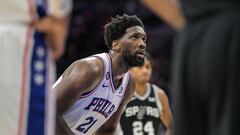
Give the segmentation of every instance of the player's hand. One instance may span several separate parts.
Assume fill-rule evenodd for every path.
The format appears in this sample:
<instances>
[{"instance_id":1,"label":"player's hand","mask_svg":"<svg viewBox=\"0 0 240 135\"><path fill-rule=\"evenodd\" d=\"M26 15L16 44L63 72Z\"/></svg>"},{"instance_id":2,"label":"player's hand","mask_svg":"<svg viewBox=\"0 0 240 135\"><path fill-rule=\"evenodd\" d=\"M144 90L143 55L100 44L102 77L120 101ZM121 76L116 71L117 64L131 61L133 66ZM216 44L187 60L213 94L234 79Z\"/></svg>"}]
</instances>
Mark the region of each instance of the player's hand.
<instances>
[{"instance_id":1,"label":"player's hand","mask_svg":"<svg viewBox=\"0 0 240 135\"><path fill-rule=\"evenodd\" d=\"M68 31L67 30L67 19L60 19L49 16L40 20L34 21L33 20L33 25L37 31L45 33L46 38L49 45L52 50L52 57L55 59L57 59L63 54L64 50L66 36Z\"/></svg>"}]
</instances>

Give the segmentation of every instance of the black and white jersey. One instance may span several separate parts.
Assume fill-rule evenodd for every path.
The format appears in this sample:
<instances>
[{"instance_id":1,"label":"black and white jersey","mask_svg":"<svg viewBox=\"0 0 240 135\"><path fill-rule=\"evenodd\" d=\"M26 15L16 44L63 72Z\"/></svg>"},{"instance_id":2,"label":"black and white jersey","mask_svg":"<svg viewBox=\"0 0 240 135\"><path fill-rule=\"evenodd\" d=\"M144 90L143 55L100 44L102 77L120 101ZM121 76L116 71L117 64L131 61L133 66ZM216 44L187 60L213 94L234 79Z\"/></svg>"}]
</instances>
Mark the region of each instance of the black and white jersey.
<instances>
[{"instance_id":1,"label":"black and white jersey","mask_svg":"<svg viewBox=\"0 0 240 135\"><path fill-rule=\"evenodd\" d=\"M161 104L157 93L158 89L156 85L148 84L147 85L147 91L144 96L140 96L135 92L133 99L129 102L124 112L121 117L119 127L118 134L129 135L157 135L159 128L160 127L162 122L161 123L160 117L162 113L162 104Z\"/></svg>"}]
</instances>

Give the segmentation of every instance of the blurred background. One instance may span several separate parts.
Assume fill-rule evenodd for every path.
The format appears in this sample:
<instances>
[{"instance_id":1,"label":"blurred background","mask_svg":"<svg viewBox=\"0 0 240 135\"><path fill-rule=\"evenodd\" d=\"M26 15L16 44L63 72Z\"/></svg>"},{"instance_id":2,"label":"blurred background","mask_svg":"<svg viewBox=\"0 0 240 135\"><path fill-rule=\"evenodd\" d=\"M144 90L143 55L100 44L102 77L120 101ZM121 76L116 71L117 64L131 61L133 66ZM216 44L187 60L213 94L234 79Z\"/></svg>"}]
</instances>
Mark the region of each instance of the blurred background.
<instances>
[{"instance_id":1,"label":"blurred background","mask_svg":"<svg viewBox=\"0 0 240 135\"><path fill-rule=\"evenodd\" d=\"M156 84L164 89L170 100L172 99L171 95L171 91L169 91L170 86L170 67L172 55L171 53L173 46L174 38L177 32L167 24L160 18L144 5L141 1L137 0L90 0L73 0L73 9L70 22L69 29L69 34L67 38L64 55L57 61L57 77L59 77L70 64L74 61L88 56L97 53L108 52L108 48L104 43L103 30L104 32L103 26L109 21L111 16L120 15L124 13L131 15L137 15L143 22L145 26L145 30L148 35L147 46L147 50L151 55L153 59L153 72L151 82Z\"/></svg>"}]
</instances>

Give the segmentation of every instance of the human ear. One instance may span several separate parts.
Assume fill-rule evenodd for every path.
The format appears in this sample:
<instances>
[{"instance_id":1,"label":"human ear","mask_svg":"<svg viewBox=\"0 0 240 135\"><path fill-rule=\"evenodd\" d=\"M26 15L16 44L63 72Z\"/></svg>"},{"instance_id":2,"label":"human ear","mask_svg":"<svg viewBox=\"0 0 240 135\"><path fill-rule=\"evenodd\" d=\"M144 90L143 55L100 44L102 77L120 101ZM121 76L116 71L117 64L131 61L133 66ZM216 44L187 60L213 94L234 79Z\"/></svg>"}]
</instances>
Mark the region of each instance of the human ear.
<instances>
[{"instance_id":1,"label":"human ear","mask_svg":"<svg viewBox=\"0 0 240 135\"><path fill-rule=\"evenodd\" d=\"M120 52L120 45L118 40L114 40L113 42L112 40L112 49L113 51Z\"/></svg>"}]
</instances>

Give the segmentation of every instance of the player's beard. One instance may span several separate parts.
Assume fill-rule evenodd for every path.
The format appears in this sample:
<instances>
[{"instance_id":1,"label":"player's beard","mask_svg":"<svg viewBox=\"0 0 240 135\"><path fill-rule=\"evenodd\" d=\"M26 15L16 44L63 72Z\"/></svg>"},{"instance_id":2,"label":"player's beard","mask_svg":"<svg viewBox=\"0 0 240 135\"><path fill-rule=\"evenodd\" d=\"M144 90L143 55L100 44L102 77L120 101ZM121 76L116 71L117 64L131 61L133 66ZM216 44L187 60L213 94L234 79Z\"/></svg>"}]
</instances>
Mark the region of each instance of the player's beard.
<instances>
[{"instance_id":1,"label":"player's beard","mask_svg":"<svg viewBox=\"0 0 240 135\"><path fill-rule=\"evenodd\" d=\"M125 62L129 67L133 67L142 66L144 63L144 58L137 57L137 51L132 54L129 50L126 49L123 54L123 59Z\"/></svg>"}]
</instances>

